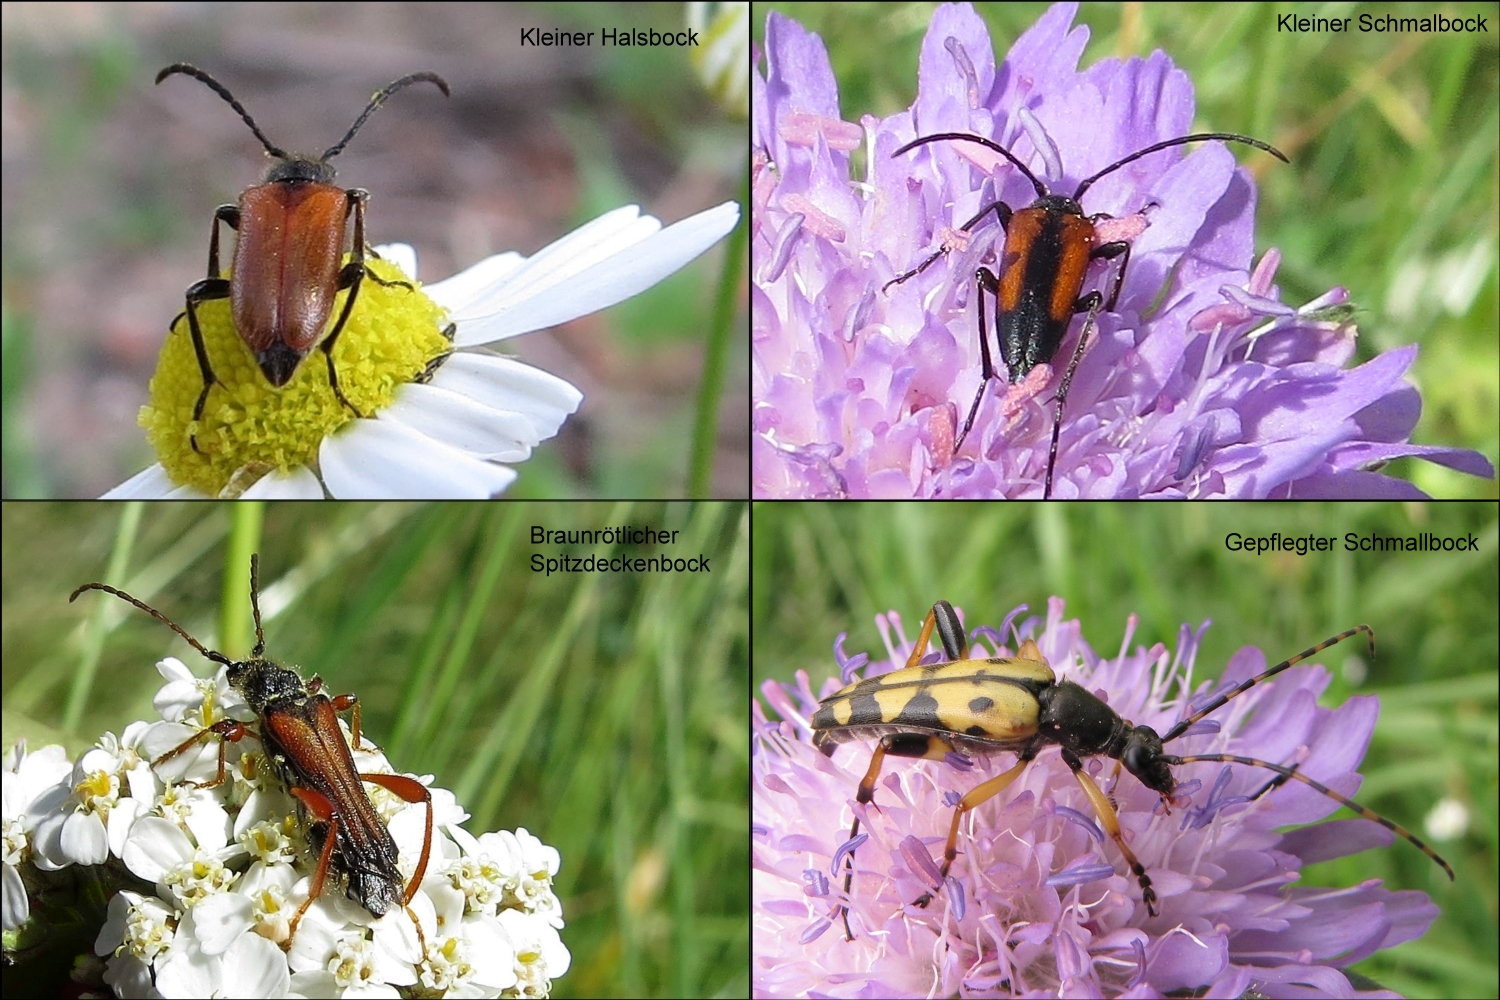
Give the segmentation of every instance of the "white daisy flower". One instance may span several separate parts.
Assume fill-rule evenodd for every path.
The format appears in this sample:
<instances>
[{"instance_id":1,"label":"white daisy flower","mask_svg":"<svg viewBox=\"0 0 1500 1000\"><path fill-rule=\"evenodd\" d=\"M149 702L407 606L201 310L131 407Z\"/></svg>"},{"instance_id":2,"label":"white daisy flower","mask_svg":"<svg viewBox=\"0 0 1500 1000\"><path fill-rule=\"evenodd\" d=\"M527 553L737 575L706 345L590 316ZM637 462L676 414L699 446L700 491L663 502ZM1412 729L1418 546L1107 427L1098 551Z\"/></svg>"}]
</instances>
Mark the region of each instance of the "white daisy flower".
<instances>
[{"instance_id":1,"label":"white daisy flower","mask_svg":"<svg viewBox=\"0 0 1500 1000\"><path fill-rule=\"evenodd\" d=\"M509 465L527 459L536 445L554 435L582 401L582 392L566 381L530 365L473 348L578 318L632 297L688 264L730 232L739 219L739 206L731 201L667 227L632 205L611 211L530 256L501 253L445 280L425 286L416 281L415 253L404 245L382 247L365 264L377 280L361 281L356 303L331 355L341 400L332 387L327 360L310 355L282 389L270 386L232 325L229 300L206 300L195 307L216 380L194 420L205 383L185 320L179 316L165 344L140 419L160 461L105 494L106 499L213 497L278 498L489 498L504 491L517 476Z\"/></svg>"}]
</instances>

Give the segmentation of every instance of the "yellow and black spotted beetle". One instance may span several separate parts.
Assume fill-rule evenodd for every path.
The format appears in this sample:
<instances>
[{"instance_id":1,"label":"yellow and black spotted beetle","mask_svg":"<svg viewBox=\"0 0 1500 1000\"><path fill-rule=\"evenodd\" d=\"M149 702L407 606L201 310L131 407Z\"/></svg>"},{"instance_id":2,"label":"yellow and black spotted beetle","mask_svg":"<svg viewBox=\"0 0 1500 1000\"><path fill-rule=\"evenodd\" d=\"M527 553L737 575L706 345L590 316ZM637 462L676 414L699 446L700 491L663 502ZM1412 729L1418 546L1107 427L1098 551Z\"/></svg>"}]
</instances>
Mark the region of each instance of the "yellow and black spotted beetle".
<instances>
[{"instance_id":1,"label":"yellow and black spotted beetle","mask_svg":"<svg viewBox=\"0 0 1500 1000\"><path fill-rule=\"evenodd\" d=\"M959 826L963 815L1006 789L1044 748L1055 744L1137 881L1150 917L1158 916L1157 899L1147 872L1123 838L1115 807L1083 769L1081 757L1108 755L1168 803L1177 784L1168 765L1202 762L1236 763L1274 770L1279 775L1249 798L1256 799L1290 779L1300 781L1414 844L1454 878L1453 869L1422 841L1402 827L1290 767L1253 758L1226 754L1170 755L1162 747L1242 692L1335 644L1364 632L1374 653L1373 630L1360 624L1273 666L1216 697L1160 736L1151 727L1134 725L1075 682L1058 679L1033 640L1023 641L1015 657L970 658L965 632L951 604L940 600L927 616L905 668L855 682L824 699L811 721L815 745L830 757L839 743L877 740L868 771L859 783L856 801L869 804L886 755L941 760L953 752L978 756L1013 750L1020 757L1014 766L969 790L955 805L940 872L944 879L956 857ZM938 634L948 661L920 666L934 629ZM853 859L846 856L845 899L852 885ZM853 940L846 907L840 906L848 940ZM859 834L857 814L848 836L851 841ZM932 896L925 894L915 902L924 907Z\"/></svg>"}]
</instances>

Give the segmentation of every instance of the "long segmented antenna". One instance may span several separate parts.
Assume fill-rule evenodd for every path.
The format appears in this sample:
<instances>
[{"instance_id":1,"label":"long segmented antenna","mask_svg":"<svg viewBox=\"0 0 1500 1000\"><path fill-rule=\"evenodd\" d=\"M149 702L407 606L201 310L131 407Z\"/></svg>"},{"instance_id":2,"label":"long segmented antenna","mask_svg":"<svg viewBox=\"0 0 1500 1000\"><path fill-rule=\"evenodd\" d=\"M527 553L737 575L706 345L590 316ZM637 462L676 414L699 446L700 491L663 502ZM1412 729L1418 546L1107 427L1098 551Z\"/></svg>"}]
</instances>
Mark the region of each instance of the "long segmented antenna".
<instances>
[{"instance_id":1,"label":"long segmented antenna","mask_svg":"<svg viewBox=\"0 0 1500 1000\"><path fill-rule=\"evenodd\" d=\"M227 88L206 72L190 64L184 63L175 63L161 70L155 78L155 83L159 85L168 76L176 74L188 75L201 81L228 103L233 108L261 142L269 155L284 160L290 158L288 154L270 141L247 111Z\"/></svg>"},{"instance_id":2,"label":"long segmented antenna","mask_svg":"<svg viewBox=\"0 0 1500 1000\"><path fill-rule=\"evenodd\" d=\"M1303 774L1294 767L1288 767L1256 758L1227 754L1176 755L1164 754L1158 759L1170 765L1204 762L1236 763L1268 769L1281 775L1250 798L1255 799L1290 779L1304 783L1367 819L1379 824L1411 843L1442 867L1452 881L1456 877L1450 865L1422 840L1401 826L1350 798ZM1202 708L1173 726L1161 739L1163 744L1183 735L1189 728L1240 694L1264 680L1274 676L1340 642L1363 632L1367 634L1371 660L1375 655L1374 631L1367 625L1361 624L1338 634L1285 660L1242 682L1223 694L1214 698Z\"/></svg>"},{"instance_id":3,"label":"long segmented antenna","mask_svg":"<svg viewBox=\"0 0 1500 1000\"><path fill-rule=\"evenodd\" d=\"M1201 709L1174 725L1161 739L1164 744L1180 736L1190 727L1235 697L1262 681L1269 678L1362 631L1368 635L1371 661L1375 656L1375 644L1373 631L1368 625L1362 624L1338 634L1275 665L1236 686L1224 694L1213 699Z\"/></svg>"},{"instance_id":4,"label":"long segmented antenna","mask_svg":"<svg viewBox=\"0 0 1500 1000\"><path fill-rule=\"evenodd\" d=\"M1229 133L1197 133L1160 142L1134 152L1081 181L1070 197L1076 201L1097 181L1121 167L1160 150L1193 142L1214 140L1239 142L1268 152L1284 162L1290 162L1286 155L1269 144L1251 137ZM1047 186L1007 149L992 140L974 134L948 132L919 137L894 150L892 157L900 155L916 147L938 141L966 141L976 143L1004 156L1030 181L1039 197L1046 197L1049 193Z\"/></svg>"},{"instance_id":5,"label":"long segmented antenna","mask_svg":"<svg viewBox=\"0 0 1500 1000\"><path fill-rule=\"evenodd\" d=\"M89 590L99 590L116 596L146 612L169 627L209 660L231 667L237 663L224 654L206 648L183 628L156 609L125 592L103 583L95 582L81 585L69 597L70 604L82 593ZM251 600L256 633L256 644L250 655L251 660L263 656L265 645L261 616L258 600L258 554L251 554Z\"/></svg>"},{"instance_id":6,"label":"long segmented antenna","mask_svg":"<svg viewBox=\"0 0 1500 1000\"><path fill-rule=\"evenodd\" d=\"M418 82L431 82L440 89L445 96L450 96L449 86L443 78L432 72L418 72L403 77L393 82L374 95L369 103L340 141L323 153L321 159L326 161L341 152L346 145L371 114L391 95L409 85Z\"/></svg>"},{"instance_id":7,"label":"long segmented antenna","mask_svg":"<svg viewBox=\"0 0 1500 1000\"><path fill-rule=\"evenodd\" d=\"M268 154L278 159L289 160L294 158L268 139L248 112L226 87L206 72L191 64L175 63L157 73L155 81L158 85L167 77L176 74L188 75L201 81L228 103L237 113L262 143ZM429 82L438 87L445 96L450 96L449 86L443 78L432 72L418 72L400 78L377 92L340 141L325 151L318 159L325 161L340 153L368 118L389 96L414 83Z\"/></svg>"},{"instance_id":8,"label":"long segmented antenna","mask_svg":"<svg viewBox=\"0 0 1500 1000\"><path fill-rule=\"evenodd\" d=\"M88 590L99 590L116 596L144 611L169 627L209 660L227 666L233 665L233 661L223 654L206 648L183 628L159 611L123 591L99 582L92 582L79 587L69 596L69 603L73 602L80 594Z\"/></svg>"},{"instance_id":9,"label":"long segmented antenna","mask_svg":"<svg viewBox=\"0 0 1500 1000\"><path fill-rule=\"evenodd\" d=\"M1411 843L1443 868L1451 880L1455 879L1455 872L1448 863L1423 841L1408 830L1350 798L1303 774L1294 767L1287 767L1259 759L1227 754L1211 754L1178 756L1163 754L1159 759L1163 764L1176 765L1197 762L1216 762L1235 763L1264 768L1279 773L1281 777L1272 781L1250 798L1254 800L1291 778L1304 783L1355 812L1365 819L1375 822Z\"/></svg>"}]
</instances>

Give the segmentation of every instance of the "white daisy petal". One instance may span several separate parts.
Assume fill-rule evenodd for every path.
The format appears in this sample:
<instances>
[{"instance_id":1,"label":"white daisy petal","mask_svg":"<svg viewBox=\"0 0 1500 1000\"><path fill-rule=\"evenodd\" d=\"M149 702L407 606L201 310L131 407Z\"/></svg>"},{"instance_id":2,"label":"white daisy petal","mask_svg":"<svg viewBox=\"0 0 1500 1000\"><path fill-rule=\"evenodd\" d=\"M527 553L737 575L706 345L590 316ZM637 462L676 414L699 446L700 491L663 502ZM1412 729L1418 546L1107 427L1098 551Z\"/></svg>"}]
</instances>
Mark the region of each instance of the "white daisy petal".
<instances>
[{"instance_id":1,"label":"white daisy petal","mask_svg":"<svg viewBox=\"0 0 1500 1000\"><path fill-rule=\"evenodd\" d=\"M651 216L641 216L639 206L629 205L609 212L542 248L472 301L455 307L453 318L462 326L486 319L496 336L472 343L483 343L550 325L546 322L520 328L537 312L557 311L576 289L566 284L611 256L624 251L660 231L660 221ZM461 336L475 334L473 328L459 331ZM518 321L494 323L502 317Z\"/></svg>"},{"instance_id":2,"label":"white daisy petal","mask_svg":"<svg viewBox=\"0 0 1500 1000\"><path fill-rule=\"evenodd\" d=\"M638 205L628 205L610 211L547 245L529 258L519 255L522 266L505 276L512 280L524 279L525 288L496 288L489 293L489 300L500 306L506 306L514 299L520 299L532 294L532 289L552 287L612 254L645 238L661 228L660 222L650 215L642 216Z\"/></svg>"},{"instance_id":3,"label":"white daisy petal","mask_svg":"<svg viewBox=\"0 0 1500 1000\"><path fill-rule=\"evenodd\" d=\"M157 499L164 498L183 488L176 486L161 463L156 463L103 494L99 499L112 500ZM207 496L198 491L192 491L191 496L202 498Z\"/></svg>"},{"instance_id":4,"label":"white daisy petal","mask_svg":"<svg viewBox=\"0 0 1500 1000\"><path fill-rule=\"evenodd\" d=\"M525 461L540 438L530 416L517 412L497 411L466 395L427 384L412 384L402 387L394 403L381 415L398 421L427 436L449 444L486 460L506 462Z\"/></svg>"},{"instance_id":5,"label":"white daisy petal","mask_svg":"<svg viewBox=\"0 0 1500 1000\"><path fill-rule=\"evenodd\" d=\"M561 378L513 359L486 354L460 353L449 358L432 379L431 385L471 397L498 411L519 413L528 418L535 429L537 442L554 436L565 419L578 408L584 395L575 387Z\"/></svg>"},{"instance_id":6,"label":"white daisy petal","mask_svg":"<svg viewBox=\"0 0 1500 1000\"><path fill-rule=\"evenodd\" d=\"M320 453L320 464L324 480L333 496L347 499L487 499L507 488L517 475L512 468L487 463L411 429L396 421L377 418L354 421L345 431L324 440Z\"/></svg>"},{"instance_id":7,"label":"white daisy petal","mask_svg":"<svg viewBox=\"0 0 1500 1000\"><path fill-rule=\"evenodd\" d=\"M241 499L286 499L321 500L325 496L323 488L317 477L309 468L303 466L283 472L274 470L264 475L241 495Z\"/></svg>"},{"instance_id":8,"label":"white daisy petal","mask_svg":"<svg viewBox=\"0 0 1500 1000\"><path fill-rule=\"evenodd\" d=\"M418 275L416 251L412 246L402 243L376 245L374 249L376 255L388 261L399 268L407 275L414 276Z\"/></svg>"},{"instance_id":9,"label":"white daisy petal","mask_svg":"<svg viewBox=\"0 0 1500 1000\"><path fill-rule=\"evenodd\" d=\"M455 310L453 317L460 325L456 342L461 346L490 342L568 321L622 301L653 285L703 253L732 229L739 219L739 206L731 201L663 229L653 216L639 216L635 205L612 211L543 249L486 294Z\"/></svg>"},{"instance_id":10,"label":"white daisy petal","mask_svg":"<svg viewBox=\"0 0 1500 1000\"><path fill-rule=\"evenodd\" d=\"M424 290L435 300L451 310L463 308L507 277L526 262L526 258L513 250L487 258L446 279L424 285Z\"/></svg>"}]
</instances>

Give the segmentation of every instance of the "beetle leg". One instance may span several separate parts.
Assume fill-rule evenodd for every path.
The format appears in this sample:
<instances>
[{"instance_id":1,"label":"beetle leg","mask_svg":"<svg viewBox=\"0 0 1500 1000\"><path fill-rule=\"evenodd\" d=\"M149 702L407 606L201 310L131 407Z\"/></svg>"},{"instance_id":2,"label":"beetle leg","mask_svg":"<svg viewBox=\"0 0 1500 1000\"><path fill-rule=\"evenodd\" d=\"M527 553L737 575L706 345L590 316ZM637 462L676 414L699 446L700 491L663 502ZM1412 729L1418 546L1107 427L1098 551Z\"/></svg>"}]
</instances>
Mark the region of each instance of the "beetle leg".
<instances>
[{"instance_id":1,"label":"beetle leg","mask_svg":"<svg viewBox=\"0 0 1500 1000\"><path fill-rule=\"evenodd\" d=\"M997 201L985 206L959 229L965 233L982 221L986 215L994 212L1003 228L1008 228L1013 210L1005 203ZM901 283L921 273L948 253L948 247L929 256L914 268L897 276L882 286L882 293L893 285Z\"/></svg>"},{"instance_id":2,"label":"beetle leg","mask_svg":"<svg viewBox=\"0 0 1500 1000\"><path fill-rule=\"evenodd\" d=\"M941 760L954 751L952 744L936 734L924 733L894 733L883 736L876 745L866 774L859 784L855 800L860 804L873 803L874 789L886 755ZM852 884L853 865L851 852L846 858L845 898L848 898ZM848 941L853 939L852 931L849 927L847 907L841 906ZM849 841L858 836L859 820L857 813L851 825ZM930 613L923 632L930 636L934 616Z\"/></svg>"},{"instance_id":3,"label":"beetle leg","mask_svg":"<svg viewBox=\"0 0 1500 1000\"><path fill-rule=\"evenodd\" d=\"M242 722L232 719L224 719L200 730L191 737L174 748L151 761L152 768L175 758L196 745L211 734L219 736L217 764L217 774L214 780L209 782L184 782L188 787L205 788L216 787L224 782L226 773L226 760L227 742L237 742L247 736L257 738L255 733Z\"/></svg>"},{"instance_id":4,"label":"beetle leg","mask_svg":"<svg viewBox=\"0 0 1500 1000\"><path fill-rule=\"evenodd\" d=\"M363 189L347 189L345 193L349 206L348 211L354 216L354 232L353 245L351 251L351 263L363 263L366 246L364 232L364 207L369 198L369 192Z\"/></svg>"},{"instance_id":5,"label":"beetle leg","mask_svg":"<svg viewBox=\"0 0 1500 1000\"><path fill-rule=\"evenodd\" d=\"M190 286L185 293L186 311L192 343L204 384L194 408L192 419L195 423L201 418L210 389L218 380L209 360L196 313L196 304L203 301L230 298L230 281L222 277L219 264L220 246L219 223L223 223L237 231L240 218L239 207L227 203L216 210L212 226L206 278ZM194 433L189 437L193 451L201 453Z\"/></svg>"},{"instance_id":6,"label":"beetle leg","mask_svg":"<svg viewBox=\"0 0 1500 1000\"><path fill-rule=\"evenodd\" d=\"M1098 227L1100 223L1114 223L1110 228L1112 233L1117 232L1121 235L1116 240L1105 236L1102 227L1098 228L1099 238L1108 240L1091 251L1090 260L1108 259L1123 257L1116 274L1115 282L1104 311L1114 311L1130 256L1131 243L1127 241L1142 232L1149 223L1146 218L1148 212L1160 206L1153 200L1141 208L1139 212L1119 220L1103 212L1092 216L1088 219Z\"/></svg>"},{"instance_id":7,"label":"beetle leg","mask_svg":"<svg viewBox=\"0 0 1500 1000\"><path fill-rule=\"evenodd\" d=\"M999 775L984 782L967 792L955 806L948 838L945 846L944 861L940 870L945 877L957 855L956 847L958 831L962 816L1002 792L1018 778L1033 758L1023 753L1016 765Z\"/></svg>"},{"instance_id":8,"label":"beetle leg","mask_svg":"<svg viewBox=\"0 0 1500 1000\"><path fill-rule=\"evenodd\" d=\"M409 905L419 888L427 867L430 855L433 823L431 793L421 782L403 775L373 774L360 774L361 780L379 785L406 801L414 804L420 802L425 805L426 823L423 849L402 902L404 908L416 928L422 956L426 956L425 938L419 920Z\"/></svg>"},{"instance_id":9,"label":"beetle leg","mask_svg":"<svg viewBox=\"0 0 1500 1000\"><path fill-rule=\"evenodd\" d=\"M454 352L450 349L444 351L428 362L423 371L416 376L412 381L422 384L430 383L432 379L440 368ZM451 345L456 334L456 323L451 323L440 333Z\"/></svg>"},{"instance_id":10,"label":"beetle leg","mask_svg":"<svg viewBox=\"0 0 1500 1000\"><path fill-rule=\"evenodd\" d=\"M203 387L193 409L192 420L195 424L202 416L210 389L218 380L208 357L196 310L196 303L207 300L228 298L230 293L230 281L220 278L206 278L190 286L186 293L186 314L192 343L203 381ZM196 442L196 431L189 436L193 451L202 453Z\"/></svg>"},{"instance_id":11,"label":"beetle leg","mask_svg":"<svg viewBox=\"0 0 1500 1000\"><path fill-rule=\"evenodd\" d=\"M335 803L320 791L302 786L292 786L288 790L316 822L327 824L317 866L310 884L308 897L298 909L289 925L288 936L282 944L283 949L289 949L301 919L312 904L320 897L326 882L338 836L340 818ZM417 918L408 905L425 871L431 840L431 808L430 793L418 782L405 776L360 774L360 779L386 787L407 801L426 800L428 816L427 835L422 856L412 882L403 901L403 907L415 926L422 957L426 956L425 936ZM408 784L421 789L421 794L413 799Z\"/></svg>"},{"instance_id":12,"label":"beetle leg","mask_svg":"<svg viewBox=\"0 0 1500 1000\"><path fill-rule=\"evenodd\" d=\"M945 847L944 860L940 869L940 873L945 879L957 854L957 838L962 816L1002 792L1018 778L1035 756L1035 752L1022 751L1020 758L1014 766L1001 774L976 786L964 795L955 806ZM932 896L926 893L915 902L919 906L926 906Z\"/></svg>"},{"instance_id":13,"label":"beetle leg","mask_svg":"<svg viewBox=\"0 0 1500 1000\"><path fill-rule=\"evenodd\" d=\"M880 772L886 752L885 738L876 744L866 775L859 783L856 800L861 804L873 801L874 784ZM848 899L851 890L853 869L852 851L845 858L846 874L844 886L845 899ZM855 940L849 925L847 906L839 906L846 931L846 940ZM847 839L851 841L858 835L860 820L856 813Z\"/></svg>"},{"instance_id":14,"label":"beetle leg","mask_svg":"<svg viewBox=\"0 0 1500 1000\"><path fill-rule=\"evenodd\" d=\"M402 775L378 774L360 774L361 780L379 785L408 802L425 804L427 814L423 850L405 895L404 904L409 904L416 892L424 875L429 860L432 834L432 809L430 792L425 785L415 779Z\"/></svg>"},{"instance_id":15,"label":"beetle leg","mask_svg":"<svg viewBox=\"0 0 1500 1000\"><path fill-rule=\"evenodd\" d=\"M1106 830L1121 852L1130 870L1137 878L1148 913L1152 917L1157 916L1156 902L1157 898L1145 869L1124 841L1117 814L1108 799L1083 769L1079 757L1064 748L1062 755Z\"/></svg>"},{"instance_id":16,"label":"beetle leg","mask_svg":"<svg viewBox=\"0 0 1500 1000\"><path fill-rule=\"evenodd\" d=\"M849 900L852 885L853 865L852 860L854 851L850 851L845 860L846 873L844 887L844 898ZM847 941L853 941L854 937L850 925L847 905L840 905L839 909L845 928ZM848 839L853 840L858 833L859 819L857 814L853 821Z\"/></svg>"},{"instance_id":17,"label":"beetle leg","mask_svg":"<svg viewBox=\"0 0 1500 1000\"><path fill-rule=\"evenodd\" d=\"M1130 254L1130 243L1122 241L1101 244L1094 248L1089 255L1090 260L1110 259L1122 257L1111 294L1104 311L1114 311L1123 281ZM1075 312L1084 311L1075 306Z\"/></svg>"},{"instance_id":18,"label":"beetle leg","mask_svg":"<svg viewBox=\"0 0 1500 1000\"><path fill-rule=\"evenodd\" d=\"M409 290L415 290L413 285L408 282L401 280L386 280L381 278L372 271L366 270L364 278L372 281L385 287L403 287Z\"/></svg>"},{"instance_id":19,"label":"beetle leg","mask_svg":"<svg viewBox=\"0 0 1500 1000\"><path fill-rule=\"evenodd\" d=\"M351 728L353 738L352 749L358 751L366 749L361 745L360 707L357 696L353 694L342 694L330 698L331 704L336 712L352 711L353 716ZM321 690L323 683L320 677L314 675L313 679L307 683L307 689L311 692L315 693Z\"/></svg>"},{"instance_id":20,"label":"beetle leg","mask_svg":"<svg viewBox=\"0 0 1500 1000\"><path fill-rule=\"evenodd\" d=\"M364 206L369 197L368 192L361 189L348 189L345 193L348 199L349 209L354 219L354 235L350 261L340 271L337 286L338 290L349 289L344 305L333 328L320 347L325 356L331 388L339 401L358 417L363 417L363 413L347 399L340 388L333 359L333 349L353 309L361 282L367 273L364 263Z\"/></svg>"},{"instance_id":21,"label":"beetle leg","mask_svg":"<svg viewBox=\"0 0 1500 1000\"><path fill-rule=\"evenodd\" d=\"M1117 788L1119 776L1123 767L1122 761L1116 759L1108 782L1109 790L1107 796L1112 807L1118 810L1118 806L1116 802L1114 794Z\"/></svg>"},{"instance_id":22,"label":"beetle leg","mask_svg":"<svg viewBox=\"0 0 1500 1000\"><path fill-rule=\"evenodd\" d=\"M320 895L325 884L334 848L336 843L339 819L334 803L320 792L306 787L292 786L287 789L315 819L328 825L319 860L310 884L308 897L299 908L290 923L287 938L282 948L289 948L299 923L306 911Z\"/></svg>"},{"instance_id":23,"label":"beetle leg","mask_svg":"<svg viewBox=\"0 0 1500 1000\"><path fill-rule=\"evenodd\" d=\"M905 669L910 669L919 665L927 649L936 620L936 604L933 610L929 612L925 618L922 628L905 665Z\"/></svg>"},{"instance_id":24,"label":"beetle leg","mask_svg":"<svg viewBox=\"0 0 1500 1000\"><path fill-rule=\"evenodd\" d=\"M219 223L222 222L237 232L240 220L240 212L238 206L231 204L225 204L216 209L212 228L207 271L207 277L213 279L222 277L219 261Z\"/></svg>"},{"instance_id":25,"label":"beetle leg","mask_svg":"<svg viewBox=\"0 0 1500 1000\"><path fill-rule=\"evenodd\" d=\"M953 445L953 452L957 453L972 428L979 406L990 380L996 376L986 337L983 292L998 296L999 279L989 269L980 267L975 275L979 293L979 337L982 355L982 380L963 426ZM993 211L1003 230L1009 228L1014 211L1005 202L996 201L983 207L959 229L966 232L978 224ZM923 260L914 268L897 276L883 286L881 291L916 276L949 252L945 248Z\"/></svg>"},{"instance_id":26,"label":"beetle leg","mask_svg":"<svg viewBox=\"0 0 1500 1000\"><path fill-rule=\"evenodd\" d=\"M380 785L410 803L425 803L427 815L423 850L411 883L407 890L403 903L409 903L421 881L429 860L431 843L432 827L431 795L427 788L418 781L402 775L370 774L360 774L361 780ZM336 712L353 711L352 731L354 750L361 750L360 708L357 696L353 694L342 694L330 698L330 703ZM320 692L325 682L315 675L307 684L308 691L315 693Z\"/></svg>"},{"instance_id":27,"label":"beetle leg","mask_svg":"<svg viewBox=\"0 0 1500 1000\"><path fill-rule=\"evenodd\" d=\"M987 268L981 267L976 272L978 307L978 330L982 361L982 380L962 429L954 444L953 451L957 452L971 430L985 391L991 380L998 377L993 365L985 329L984 296L986 292L997 297L997 338L998 334L998 309L999 278Z\"/></svg>"},{"instance_id":28,"label":"beetle leg","mask_svg":"<svg viewBox=\"0 0 1500 1000\"><path fill-rule=\"evenodd\" d=\"M1050 499L1058 446L1063 407L1073 376L1084 352L1091 329L1095 321L1101 300L1101 294L1096 290L1080 298L1075 305L1075 311L1088 310L1088 316L1081 333L1078 345L1054 397L1057 403L1044 488L1044 499Z\"/></svg>"},{"instance_id":29,"label":"beetle leg","mask_svg":"<svg viewBox=\"0 0 1500 1000\"><path fill-rule=\"evenodd\" d=\"M381 278L372 271L367 271L365 277L385 287L403 287L415 291L414 286L408 282L399 280L388 281ZM366 245L362 252L371 259L384 260L382 256L375 251L373 247ZM368 194L361 191L360 194ZM352 189L356 191L361 189ZM351 194L352 191L345 194Z\"/></svg>"}]
</instances>

